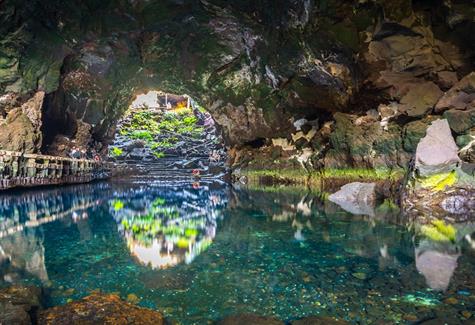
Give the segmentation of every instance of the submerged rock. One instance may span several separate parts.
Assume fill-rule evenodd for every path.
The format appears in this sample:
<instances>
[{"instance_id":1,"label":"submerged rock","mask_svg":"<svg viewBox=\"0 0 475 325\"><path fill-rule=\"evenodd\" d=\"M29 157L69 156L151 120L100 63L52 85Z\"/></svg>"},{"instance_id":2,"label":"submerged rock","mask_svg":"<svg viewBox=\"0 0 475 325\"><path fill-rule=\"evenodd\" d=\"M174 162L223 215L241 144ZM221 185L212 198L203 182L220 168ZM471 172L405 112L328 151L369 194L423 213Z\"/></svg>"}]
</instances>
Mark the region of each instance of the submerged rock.
<instances>
[{"instance_id":1,"label":"submerged rock","mask_svg":"<svg viewBox=\"0 0 475 325\"><path fill-rule=\"evenodd\" d=\"M329 196L329 200L337 204L345 210L353 214L374 215L374 208L376 200L376 183L365 183L356 182L343 185L339 191Z\"/></svg>"},{"instance_id":2,"label":"submerged rock","mask_svg":"<svg viewBox=\"0 0 475 325\"><path fill-rule=\"evenodd\" d=\"M258 325L282 325L285 323L275 318L271 317L260 316L253 314L237 314L239 315L234 315L226 317L223 319L217 322L217 325L251 325L249 324Z\"/></svg>"},{"instance_id":3,"label":"submerged rock","mask_svg":"<svg viewBox=\"0 0 475 325\"><path fill-rule=\"evenodd\" d=\"M415 167L420 176L427 176L438 173L451 172L461 161L458 155L458 148L452 136L450 128L447 120L435 120L428 128L425 136L419 143L416 150L415 161Z\"/></svg>"},{"instance_id":4,"label":"submerged rock","mask_svg":"<svg viewBox=\"0 0 475 325\"><path fill-rule=\"evenodd\" d=\"M35 287L20 287L14 286L0 290L0 324L13 325L28 325L33 323L31 315L33 315L37 310L41 308L40 299L41 290Z\"/></svg>"},{"instance_id":5,"label":"submerged rock","mask_svg":"<svg viewBox=\"0 0 475 325\"><path fill-rule=\"evenodd\" d=\"M338 320L330 317L324 316L309 316L311 317L307 317L291 322L291 325L343 325L348 324L346 321Z\"/></svg>"},{"instance_id":6,"label":"submerged rock","mask_svg":"<svg viewBox=\"0 0 475 325\"><path fill-rule=\"evenodd\" d=\"M95 293L78 301L72 302L62 306L53 307L42 312L39 316L39 324L118 324L143 324L158 325L165 324L163 315L159 312L148 309L135 306L122 300L117 295L110 295Z\"/></svg>"}]
</instances>

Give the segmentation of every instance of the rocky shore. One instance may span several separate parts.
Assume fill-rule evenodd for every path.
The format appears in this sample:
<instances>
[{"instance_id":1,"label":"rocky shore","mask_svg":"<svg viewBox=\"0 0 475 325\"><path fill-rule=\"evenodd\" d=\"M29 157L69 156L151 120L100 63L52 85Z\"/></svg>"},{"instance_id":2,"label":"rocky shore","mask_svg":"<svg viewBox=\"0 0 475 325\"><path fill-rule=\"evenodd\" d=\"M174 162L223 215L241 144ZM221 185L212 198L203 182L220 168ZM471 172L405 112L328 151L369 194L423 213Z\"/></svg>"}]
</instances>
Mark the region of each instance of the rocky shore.
<instances>
[{"instance_id":1,"label":"rocky shore","mask_svg":"<svg viewBox=\"0 0 475 325\"><path fill-rule=\"evenodd\" d=\"M123 300L118 295L95 292L80 300L67 303L66 305L43 309L41 301L42 297L41 289L34 287L21 287L15 286L5 289L0 289L0 323L7 325L20 325L43 324L51 325L76 324L125 324L157 325L168 324L176 324L173 320L166 319L161 312L137 306ZM209 324L226 325L272 325L285 324L285 322L271 317L267 317L251 314L241 314L226 317L217 321L210 320ZM330 317L315 316L292 321L291 325L320 325L327 324L331 325L346 324L346 322L337 320Z\"/></svg>"}]
</instances>

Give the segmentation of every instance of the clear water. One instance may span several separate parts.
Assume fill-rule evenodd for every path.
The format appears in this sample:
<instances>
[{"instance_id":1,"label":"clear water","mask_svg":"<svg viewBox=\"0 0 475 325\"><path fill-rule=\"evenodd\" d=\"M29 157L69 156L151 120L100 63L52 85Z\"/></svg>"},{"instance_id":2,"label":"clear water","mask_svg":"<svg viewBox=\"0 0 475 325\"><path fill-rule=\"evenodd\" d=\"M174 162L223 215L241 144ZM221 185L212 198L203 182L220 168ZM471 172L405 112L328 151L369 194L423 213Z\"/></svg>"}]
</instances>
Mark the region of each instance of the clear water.
<instances>
[{"instance_id":1,"label":"clear water","mask_svg":"<svg viewBox=\"0 0 475 325\"><path fill-rule=\"evenodd\" d=\"M381 207L373 217L354 216L311 194L293 189L279 191L249 190L236 190L216 185L181 185L177 187L158 187L127 184L99 183L87 185L3 193L0 197L0 285L6 286L17 283L35 284L44 287L48 305L58 305L87 295L94 290L115 293L139 305L162 311L166 316L183 324L202 324L230 314L251 313L275 316L286 321L312 315L328 315L356 323L409 323L418 320L440 319L450 324L459 324L475 313L475 250L473 242L475 226L471 223L456 225L457 237L451 241L436 240L421 236L416 225L404 221L393 209Z\"/></svg>"}]
</instances>

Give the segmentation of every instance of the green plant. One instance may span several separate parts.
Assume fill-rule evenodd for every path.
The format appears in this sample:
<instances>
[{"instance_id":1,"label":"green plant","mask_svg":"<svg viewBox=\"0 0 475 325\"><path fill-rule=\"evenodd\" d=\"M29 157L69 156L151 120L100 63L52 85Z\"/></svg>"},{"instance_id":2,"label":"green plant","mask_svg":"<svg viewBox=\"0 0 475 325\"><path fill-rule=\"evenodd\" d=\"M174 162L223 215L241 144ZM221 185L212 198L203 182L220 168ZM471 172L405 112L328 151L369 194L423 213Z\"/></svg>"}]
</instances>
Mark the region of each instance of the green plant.
<instances>
[{"instance_id":1,"label":"green plant","mask_svg":"<svg viewBox=\"0 0 475 325\"><path fill-rule=\"evenodd\" d=\"M153 134L150 131L146 130L134 130L130 135L131 138L135 140L143 140L149 142L153 140L154 138Z\"/></svg>"},{"instance_id":2,"label":"green plant","mask_svg":"<svg viewBox=\"0 0 475 325\"><path fill-rule=\"evenodd\" d=\"M114 157L118 157L122 155L123 154L123 150L120 148L116 147L112 147L110 151L110 154Z\"/></svg>"},{"instance_id":3,"label":"green plant","mask_svg":"<svg viewBox=\"0 0 475 325\"><path fill-rule=\"evenodd\" d=\"M152 207L156 207L165 205L166 201L165 199L159 197L155 199L152 203Z\"/></svg>"},{"instance_id":4,"label":"green plant","mask_svg":"<svg viewBox=\"0 0 475 325\"><path fill-rule=\"evenodd\" d=\"M143 140L148 148L157 152L153 154L158 158L162 158L164 154L160 153L158 149L164 149L173 148L178 141L178 137L182 135L187 137L198 138L203 135L204 129L197 125L197 118L191 109L183 108L177 111L167 112L160 114L153 113L147 110L138 111L130 113L131 117L130 123L120 130L120 135L136 140ZM160 141L154 140L161 137Z\"/></svg>"},{"instance_id":5,"label":"green plant","mask_svg":"<svg viewBox=\"0 0 475 325\"><path fill-rule=\"evenodd\" d=\"M163 158L165 157L165 153L156 151L154 152L153 153L154 157L156 157L158 159Z\"/></svg>"}]
</instances>

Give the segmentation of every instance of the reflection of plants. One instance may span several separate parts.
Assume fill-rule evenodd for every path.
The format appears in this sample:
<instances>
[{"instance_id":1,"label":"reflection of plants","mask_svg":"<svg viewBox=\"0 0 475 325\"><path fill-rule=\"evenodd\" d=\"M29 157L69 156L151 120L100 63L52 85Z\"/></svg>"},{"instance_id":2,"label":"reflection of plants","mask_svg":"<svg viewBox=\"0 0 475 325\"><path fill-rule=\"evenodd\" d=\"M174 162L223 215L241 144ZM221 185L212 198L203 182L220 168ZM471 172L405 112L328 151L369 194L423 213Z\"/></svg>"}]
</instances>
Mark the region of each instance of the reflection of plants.
<instances>
[{"instance_id":1,"label":"reflection of plants","mask_svg":"<svg viewBox=\"0 0 475 325\"><path fill-rule=\"evenodd\" d=\"M448 224L441 220L436 220L432 222L432 225L425 225L421 227L421 233L426 237L434 241L448 241L455 242L456 238L456 229L452 225Z\"/></svg>"},{"instance_id":2,"label":"reflection of plants","mask_svg":"<svg viewBox=\"0 0 475 325\"><path fill-rule=\"evenodd\" d=\"M125 231L132 233L134 239L145 246L150 245L155 237L163 237L168 243L173 243L179 248L188 248L190 244L194 243L200 234L200 229L206 228L206 216L202 216L198 218L188 218L181 216L179 210L174 206L166 206L166 200L162 198L158 197L151 204L147 214L130 217L122 220L122 225Z\"/></svg>"},{"instance_id":3,"label":"reflection of plants","mask_svg":"<svg viewBox=\"0 0 475 325\"><path fill-rule=\"evenodd\" d=\"M136 201L133 199L130 204L125 204L126 208L114 213L114 217L119 223L118 227L120 232L126 240L128 248L133 256L137 258L140 262L153 268L166 268L182 262L189 263L199 254L208 248L211 244L216 232L217 220L220 216L219 210L216 210L219 205L213 196L205 198L198 196L188 197L186 201L178 194L176 198L172 196L166 198L158 193L155 197L146 197ZM116 201L112 201L110 205L111 211Z\"/></svg>"},{"instance_id":4,"label":"reflection of plants","mask_svg":"<svg viewBox=\"0 0 475 325\"><path fill-rule=\"evenodd\" d=\"M124 204L121 200L117 199L112 202L113 207L115 211L119 211L124 208Z\"/></svg>"},{"instance_id":5,"label":"reflection of plants","mask_svg":"<svg viewBox=\"0 0 475 325\"><path fill-rule=\"evenodd\" d=\"M433 190L434 191L441 191L445 189L447 187L453 186L457 181L457 175L455 171L451 171L453 172L436 174L425 178L423 178L420 180L422 188L429 188Z\"/></svg>"},{"instance_id":6,"label":"reflection of plants","mask_svg":"<svg viewBox=\"0 0 475 325\"><path fill-rule=\"evenodd\" d=\"M152 207L163 206L166 202L166 200L162 198L158 197L160 198L156 198L152 203Z\"/></svg>"}]
</instances>

